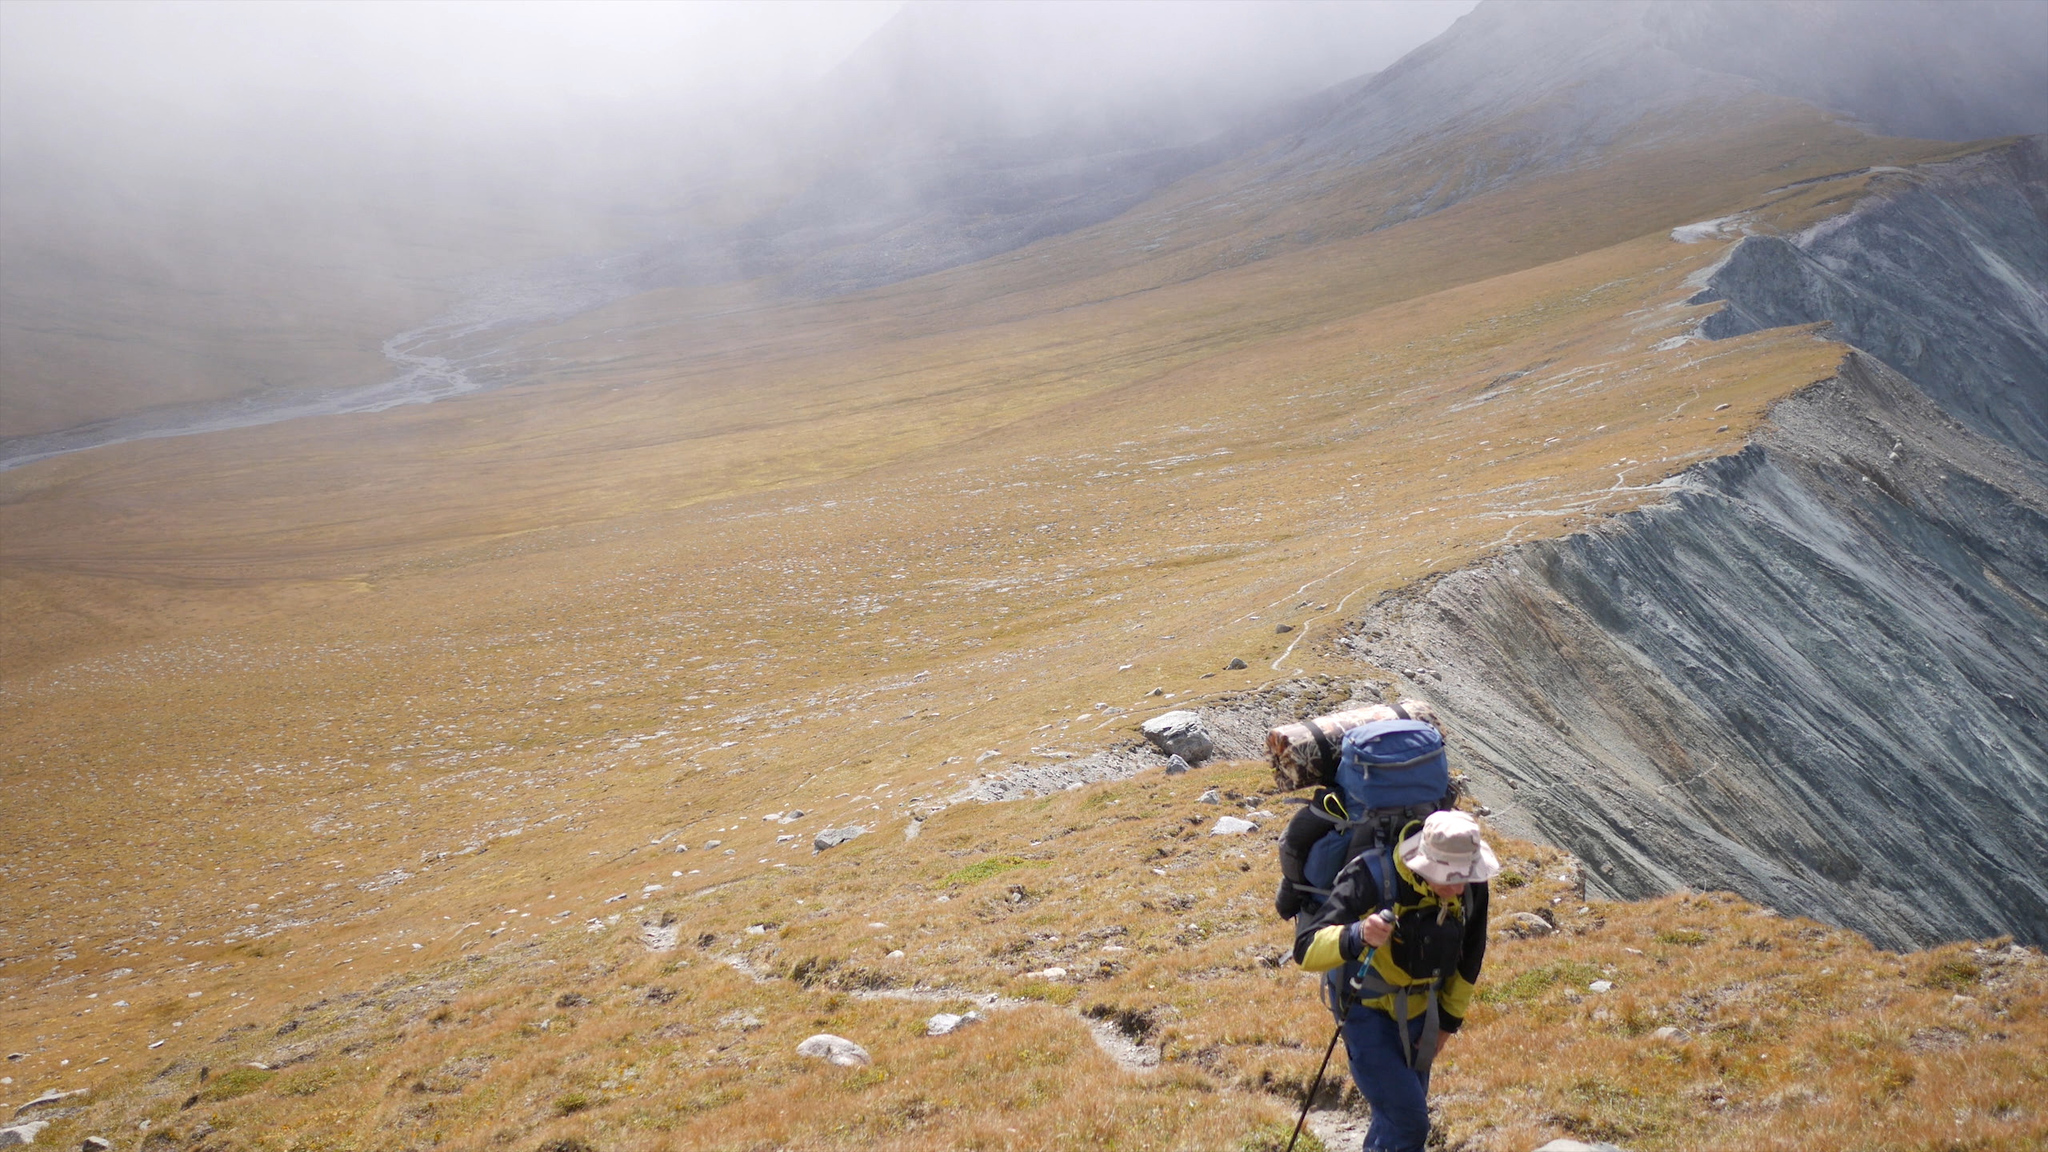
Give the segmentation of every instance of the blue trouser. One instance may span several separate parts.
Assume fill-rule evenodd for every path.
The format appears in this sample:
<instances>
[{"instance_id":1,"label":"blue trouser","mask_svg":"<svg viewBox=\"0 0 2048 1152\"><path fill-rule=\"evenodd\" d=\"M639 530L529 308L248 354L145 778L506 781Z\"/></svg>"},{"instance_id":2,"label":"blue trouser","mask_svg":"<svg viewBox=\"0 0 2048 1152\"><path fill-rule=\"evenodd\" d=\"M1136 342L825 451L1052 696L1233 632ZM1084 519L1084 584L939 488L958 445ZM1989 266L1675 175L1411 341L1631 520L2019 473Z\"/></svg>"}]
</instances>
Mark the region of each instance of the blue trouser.
<instances>
[{"instance_id":1,"label":"blue trouser","mask_svg":"<svg viewBox=\"0 0 2048 1152\"><path fill-rule=\"evenodd\" d=\"M1423 1152L1429 1130L1427 1102L1428 1072L1416 1072L1404 1061L1399 1024L1385 1011L1360 1005L1351 1006L1342 1029L1353 1081L1371 1106L1371 1121L1363 1144L1364 1152ZM1419 1046L1425 1021L1419 1016L1406 1022L1411 1047Z\"/></svg>"}]
</instances>

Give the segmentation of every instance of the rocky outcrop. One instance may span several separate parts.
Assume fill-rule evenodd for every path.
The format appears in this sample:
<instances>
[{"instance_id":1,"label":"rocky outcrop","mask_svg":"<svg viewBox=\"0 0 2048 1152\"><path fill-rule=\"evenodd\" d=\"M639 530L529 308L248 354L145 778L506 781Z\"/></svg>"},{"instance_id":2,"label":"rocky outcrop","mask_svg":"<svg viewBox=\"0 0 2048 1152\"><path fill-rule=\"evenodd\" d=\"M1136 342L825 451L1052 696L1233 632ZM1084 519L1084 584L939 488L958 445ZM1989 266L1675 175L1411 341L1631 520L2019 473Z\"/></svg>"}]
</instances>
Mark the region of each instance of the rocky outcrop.
<instances>
[{"instance_id":1,"label":"rocky outcrop","mask_svg":"<svg viewBox=\"0 0 2048 1152\"><path fill-rule=\"evenodd\" d=\"M1835 337L1873 354L1912 379L1950 416L2038 461L2048 461L2048 243L2048 138L2036 138L1928 169L1878 174L1872 195L1857 209L1791 238L1750 237L1736 247L1695 302L1726 301L1726 307L1702 323L1702 334L1718 339L1778 326L1826 321Z\"/></svg>"},{"instance_id":2,"label":"rocky outcrop","mask_svg":"<svg viewBox=\"0 0 2048 1152\"><path fill-rule=\"evenodd\" d=\"M1191 765L1199 764L1216 754L1213 738L1206 728L1200 715L1192 711L1175 710L1147 720L1140 727L1141 734L1164 755L1180 757Z\"/></svg>"},{"instance_id":3,"label":"rocky outcrop","mask_svg":"<svg viewBox=\"0 0 2048 1152\"><path fill-rule=\"evenodd\" d=\"M2048 827L2048 438L2048 241L2038 142L1904 176L1844 217L1789 241L1747 240L1710 282L1729 308L1707 326L1709 336L1816 319L1879 355L1851 354L1836 377L1781 403L1746 450L1672 478L1669 500L1578 536L1531 545L1376 606L1349 643L1384 668L1430 664L1443 678L1412 684L1444 713L1498 822L1568 847L1586 863L1593 888L1631 898L1685 886L1727 888L1782 910L1851 926L1888 947L1999 933L2048 944L2048 880L2034 862Z\"/></svg>"}]
</instances>

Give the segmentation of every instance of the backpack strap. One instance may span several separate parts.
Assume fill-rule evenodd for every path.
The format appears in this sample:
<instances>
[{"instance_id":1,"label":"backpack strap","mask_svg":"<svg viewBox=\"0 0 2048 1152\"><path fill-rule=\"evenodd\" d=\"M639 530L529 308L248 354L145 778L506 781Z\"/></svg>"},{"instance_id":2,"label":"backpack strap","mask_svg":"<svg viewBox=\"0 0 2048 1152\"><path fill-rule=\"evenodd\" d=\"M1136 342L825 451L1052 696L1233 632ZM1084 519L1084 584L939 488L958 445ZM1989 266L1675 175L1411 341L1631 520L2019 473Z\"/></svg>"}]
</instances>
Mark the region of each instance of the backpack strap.
<instances>
[{"instance_id":1,"label":"backpack strap","mask_svg":"<svg viewBox=\"0 0 2048 1152\"><path fill-rule=\"evenodd\" d=\"M1408 711L1404 703L1397 703L1391 706L1397 717L1403 720L1411 720L1416 719Z\"/></svg>"},{"instance_id":2,"label":"backpack strap","mask_svg":"<svg viewBox=\"0 0 2048 1152\"><path fill-rule=\"evenodd\" d=\"M1305 722L1318 749L1318 777L1326 780L1330 778L1328 774L1334 771L1340 759L1340 752L1318 722L1312 718Z\"/></svg>"}]
</instances>

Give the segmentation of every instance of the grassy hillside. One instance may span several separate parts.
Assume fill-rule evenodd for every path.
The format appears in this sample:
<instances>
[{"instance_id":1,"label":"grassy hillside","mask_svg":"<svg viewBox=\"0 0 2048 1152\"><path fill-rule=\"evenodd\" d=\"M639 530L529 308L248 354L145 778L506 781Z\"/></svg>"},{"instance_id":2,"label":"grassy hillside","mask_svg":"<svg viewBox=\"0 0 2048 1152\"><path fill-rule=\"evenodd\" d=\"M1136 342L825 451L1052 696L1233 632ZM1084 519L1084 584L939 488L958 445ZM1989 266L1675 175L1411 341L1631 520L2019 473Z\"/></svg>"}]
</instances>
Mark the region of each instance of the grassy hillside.
<instances>
[{"instance_id":1,"label":"grassy hillside","mask_svg":"<svg viewBox=\"0 0 2048 1152\"><path fill-rule=\"evenodd\" d=\"M1697 344L1690 281L1727 242L1676 243L1671 227L1744 210L1753 229L1798 227L1855 197L1862 166L1941 155L1773 106L1723 129L1642 142L1603 165L1531 179L1390 225L1420 174L1389 161L1263 248L1264 208L1208 201L1197 183L1114 222L971 267L830 302L776 303L748 290L644 295L529 338L530 383L449 403L97 449L0 474L0 710L9 805L0 988L14 1103L47 1086L93 1090L44 1140L105 1136L158 1149L533 1147L560 1137L599 1147L1236 1147L1283 1122L1328 1033L1270 909L1272 818L1251 838L1209 837L1216 814L1286 810L1255 764L1140 776L1013 804L949 803L973 780L1126 742L1151 711L1279 685L1332 701L1382 684L1332 644L1351 609L1425 574L1655 498L1659 478L1739 445L1773 400L1832 373L1842 349L1799 329ZM1487 1001L1437 1081L1450 1133L1471 1148L1522 1149L1564 1132L1652 1147L2021 1147L2048 1124L2024 1087L2044 1074L2040 958L1990 947L1897 958L1818 926L1709 897L1591 906L1554 851L1516 843L1508 909L1549 910L1561 933L1495 945ZM876 1056L869 1069L822 1068L792 1052L814 1030L851 1036ZM990 1020L946 1039L921 1036L925 1017L979 1003ZM868 834L814 855L813 834L853 823Z\"/></svg>"}]
</instances>

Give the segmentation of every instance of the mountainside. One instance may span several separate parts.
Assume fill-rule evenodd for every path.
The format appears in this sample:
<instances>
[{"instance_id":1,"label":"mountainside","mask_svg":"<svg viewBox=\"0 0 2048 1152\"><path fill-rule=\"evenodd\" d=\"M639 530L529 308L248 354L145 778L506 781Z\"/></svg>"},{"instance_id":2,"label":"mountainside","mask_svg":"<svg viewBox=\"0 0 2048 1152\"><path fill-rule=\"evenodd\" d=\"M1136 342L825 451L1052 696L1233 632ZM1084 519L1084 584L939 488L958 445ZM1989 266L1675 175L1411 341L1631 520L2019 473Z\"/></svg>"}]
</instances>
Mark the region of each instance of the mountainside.
<instances>
[{"instance_id":1,"label":"mountainside","mask_svg":"<svg viewBox=\"0 0 2048 1152\"><path fill-rule=\"evenodd\" d=\"M1848 925L1891 948L2000 933L2048 943L2048 882L2024 862L2048 831L2048 442L2039 434L2048 396L2048 188L2037 140L1948 165L1883 177L1853 211L1790 237L1753 236L1736 245L1697 300L1726 302L1700 329L1713 338L1820 320L1858 348L1835 377L1779 404L1746 451L1673 478L1670 501L1582 535L1516 550L1367 616L1356 648L1378 665L1437 669L1414 687L1455 718L1502 820L1573 848L1606 891L1632 898L1684 886L1728 888L1772 906Z\"/></svg>"},{"instance_id":2,"label":"mountainside","mask_svg":"<svg viewBox=\"0 0 2048 1152\"><path fill-rule=\"evenodd\" d=\"M2039 435L2048 247L2040 142L1889 138L1675 45L1642 57L1664 9L1527 5L1486 5L1430 46L1107 217L1019 240L1048 199L1036 183L988 220L915 195L889 204L920 224L784 252L758 277L671 275L658 244L617 265L586 252L545 265L516 325L456 325L408 347L421 367L482 385L441 400L71 450L0 472L0 1014L7 1104L49 1121L36 1143L76 1147L90 1135L143 1152L767 1149L1283 1148L1330 1026L1271 906L1278 828L1291 811L1257 752L1265 725L1357 702L1419 695L1438 704L1504 860L1480 1001L1434 1075L1445 1149L1520 1152L1565 1135L1641 1151L2028 1148L2047 1140L2048 966L2037 947L2044 889L2025 867L2041 837L2048 499ZM1171 708L1204 716L1221 755L1171 777L1138 725ZM1355 1145L1361 1106L1333 1064L1311 1130ZM936 252L963 259L976 228L1022 246L911 275L922 227ZM818 1032L859 1042L872 1063L839 1068L797 1052ZM1029 153L1014 140L933 160L935 173ZM798 292L801 266L897 271ZM1057 175L1108 204L1123 176ZM783 205L832 199L782 172Z\"/></svg>"}]
</instances>

